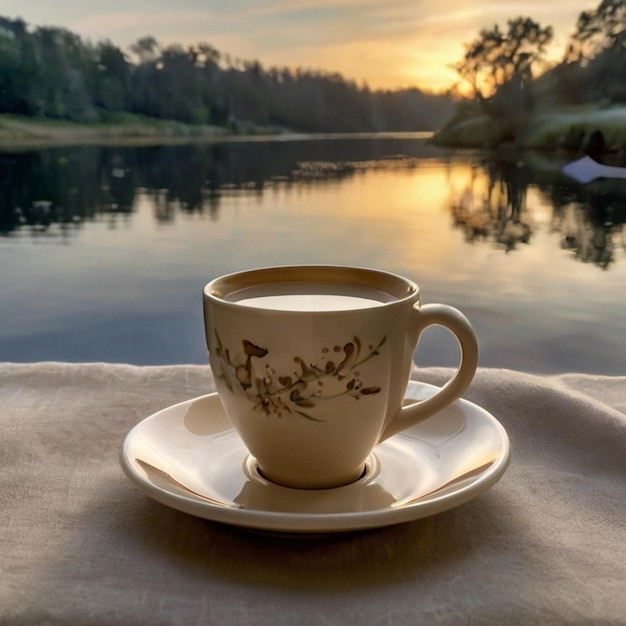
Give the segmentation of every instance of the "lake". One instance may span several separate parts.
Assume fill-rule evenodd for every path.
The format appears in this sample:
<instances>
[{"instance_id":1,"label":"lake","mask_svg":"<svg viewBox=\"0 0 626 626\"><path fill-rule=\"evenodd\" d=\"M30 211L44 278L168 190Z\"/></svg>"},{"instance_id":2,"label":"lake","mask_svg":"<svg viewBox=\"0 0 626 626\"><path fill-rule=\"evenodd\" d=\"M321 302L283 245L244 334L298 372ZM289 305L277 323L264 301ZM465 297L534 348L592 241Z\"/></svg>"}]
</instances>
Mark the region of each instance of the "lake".
<instances>
[{"instance_id":1,"label":"lake","mask_svg":"<svg viewBox=\"0 0 626 626\"><path fill-rule=\"evenodd\" d=\"M463 310L475 326L481 346L481 366L549 373L576 372L626 374L626 180L600 180L582 186L560 174L560 167L575 157L534 154L495 154L441 149L428 145L423 134L275 138L151 146L0 147L0 360L24 362L45 360L122 362L138 364L206 363L200 295L204 284L219 274L252 267L296 263L328 263L375 267L406 275L421 284L423 302L446 302ZM438 327L425 333L415 358L420 365L455 365L458 358L455 341Z\"/></svg>"}]
</instances>

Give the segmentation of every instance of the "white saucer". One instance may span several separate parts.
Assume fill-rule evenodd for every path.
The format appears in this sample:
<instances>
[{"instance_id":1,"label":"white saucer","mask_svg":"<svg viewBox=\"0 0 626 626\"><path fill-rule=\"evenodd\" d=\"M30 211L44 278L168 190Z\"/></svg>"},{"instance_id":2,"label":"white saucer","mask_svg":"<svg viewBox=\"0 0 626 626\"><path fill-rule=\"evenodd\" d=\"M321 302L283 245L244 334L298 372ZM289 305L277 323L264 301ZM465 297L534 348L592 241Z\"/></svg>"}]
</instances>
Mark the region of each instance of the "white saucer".
<instances>
[{"instance_id":1,"label":"white saucer","mask_svg":"<svg viewBox=\"0 0 626 626\"><path fill-rule=\"evenodd\" d=\"M482 408L462 399L435 416L379 444L369 458L364 476L350 485L332 489L306 490L288 488L268 482L258 472L254 461L233 429L216 394L210 394L163 409L140 422L126 436L120 463L131 482L153 499L178 510L207 519L256 530L292 533L320 533L346 531L391 525L433 515L471 500L494 485L504 473L509 462L510 446L506 431L496 419ZM406 399L424 399L436 391L436 387L411 381Z\"/></svg>"}]
</instances>

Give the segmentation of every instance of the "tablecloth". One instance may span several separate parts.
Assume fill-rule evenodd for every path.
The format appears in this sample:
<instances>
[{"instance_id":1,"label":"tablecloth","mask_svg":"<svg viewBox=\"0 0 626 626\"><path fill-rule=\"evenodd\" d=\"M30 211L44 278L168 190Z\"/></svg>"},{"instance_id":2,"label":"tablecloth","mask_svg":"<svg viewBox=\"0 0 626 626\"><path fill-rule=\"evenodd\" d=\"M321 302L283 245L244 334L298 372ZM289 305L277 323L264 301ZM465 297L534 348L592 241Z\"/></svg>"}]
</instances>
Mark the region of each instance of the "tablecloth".
<instances>
[{"instance_id":1,"label":"tablecloth","mask_svg":"<svg viewBox=\"0 0 626 626\"><path fill-rule=\"evenodd\" d=\"M0 624L299 624L626 624L626 378L572 374L544 376L505 370L481 369L464 397L488 410L505 426L511 440L512 454L509 470L493 488L468 503L435 516L375 530L300 539L259 535L191 516L155 502L131 485L120 468L119 457L125 436L134 425L158 409L214 390L209 366L140 367L114 364L0 363ZM441 385L450 372L444 369L422 369L414 374L417 380Z\"/></svg>"}]
</instances>

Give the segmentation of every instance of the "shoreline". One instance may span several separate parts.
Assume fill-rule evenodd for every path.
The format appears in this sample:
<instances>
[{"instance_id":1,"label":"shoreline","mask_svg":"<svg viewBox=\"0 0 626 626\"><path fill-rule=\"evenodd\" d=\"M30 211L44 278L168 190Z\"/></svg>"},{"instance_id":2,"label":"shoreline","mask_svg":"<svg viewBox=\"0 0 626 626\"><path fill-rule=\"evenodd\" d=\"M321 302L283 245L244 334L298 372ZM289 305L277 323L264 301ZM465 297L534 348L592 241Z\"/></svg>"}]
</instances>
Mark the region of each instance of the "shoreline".
<instances>
[{"instance_id":1,"label":"shoreline","mask_svg":"<svg viewBox=\"0 0 626 626\"><path fill-rule=\"evenodd\" d=\"M237 138L280 135L281 130L274 128L247 127L243 132L219 126L193 126L174 121L145 118L138 116L112 116L111 121L84 123L30 117L11 114L0 114L0 147L30 148L93 144L106 145L152 145L166 143L181 143L222 140Z\"/></svg>"},{"instance_id":2,"label":"shoreline","mask_svg":"<svg viewBox=\"0 0 626 626\"><path fill-rule=\"evenodd\" d=\"M273 127L242 125L241 130L215 126L193 126L171 121L146 118L128 122L110 122L82 123L32 118L10 114L0 114L0 149L30 149L79 145L106 145L133 146L178 145L196 143L274 141L294 141L310 139L364 139L373 137L382 138L412 138L430 140L435 134L430 131L392 131L345 133L308 133Z\"/></svg>"},{"instance_id":3,"label":"shoreline","mask_svg":"<svg viewBox=\"0 0 626 626\"><path fill-rule=\"evenodd\" d=\"M417 138L426 140L433 146L456 149L489 149L512 148L522 150L586 152L592 134L602 137L599 153L607 154L626 152L626 107L606 107L595 106L541 111L522 120L488 119L485 115L458 120L452 119L442 128L436 132L416 131L341 133L305 133L277 127L260 127L241 122L231 128L216 126L193 126L170 120L163 120L127 114L113 114L105 121L84 123L38 118L0 113L0 149L30 149L76 145L109 145L132 146L176 145L197 143L257 141L293 141L310 139L355 139L372 137Z\"/></svg>"}]
</instances>

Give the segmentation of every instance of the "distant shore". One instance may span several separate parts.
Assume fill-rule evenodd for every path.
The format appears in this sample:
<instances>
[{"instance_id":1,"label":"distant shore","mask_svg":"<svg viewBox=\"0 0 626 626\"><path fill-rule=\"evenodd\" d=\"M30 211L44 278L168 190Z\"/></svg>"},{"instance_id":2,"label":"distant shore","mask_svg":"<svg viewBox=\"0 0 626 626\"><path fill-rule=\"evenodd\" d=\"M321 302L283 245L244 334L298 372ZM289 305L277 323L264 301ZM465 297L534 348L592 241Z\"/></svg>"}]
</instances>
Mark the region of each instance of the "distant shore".
<instances>
[{"instance_id":1,"label":"distant shore","mask_svg":"<svg viewBox=\"0 0 626 626\"><path fill-rule=\"evenodd\" d=\"M230 127L189 125L178 122L125 114L116 115L108 122L81 123L58 120L34 118L9 114L0 114L0 148L24 149L42 147L72 145L112 145L145 146L165 144L199 143L216 141L225 142L233 141L296 140L303 138L333 138L408 137L429 140L433 135L433 131L417 131L338 133L312 133L300 132L274 126L260 126L245 122L236 122Z\"/></svg>"},{"instance_id":2,"label":"distant shore","mask_svg":"<svg viewBox=\"0 0 626 626\"><path fill-rule=\"evenodd\" d=\"M128 144L146 145L160 143L174 143L194 141L207 141L231 137L276 136L286 131L273 127L261 127L250 124L237 124L230 128L206 125L200 126L183 124L179 122L126 114L112 115L108 121L82 123L29 117L10 114L0 114L0 146L25 146L123 143Z\"/></svg>"}]
</instances>

